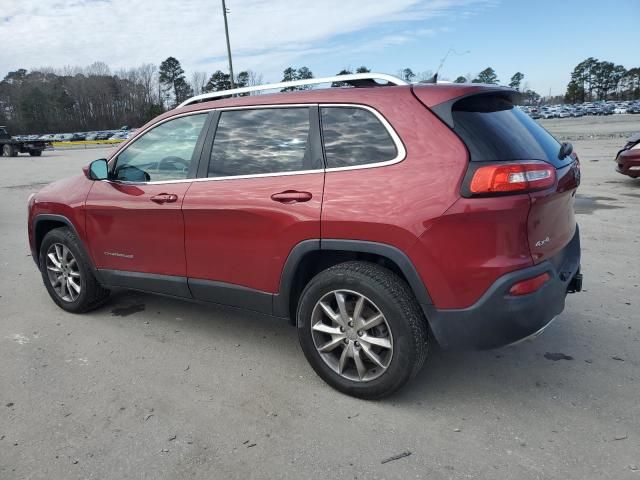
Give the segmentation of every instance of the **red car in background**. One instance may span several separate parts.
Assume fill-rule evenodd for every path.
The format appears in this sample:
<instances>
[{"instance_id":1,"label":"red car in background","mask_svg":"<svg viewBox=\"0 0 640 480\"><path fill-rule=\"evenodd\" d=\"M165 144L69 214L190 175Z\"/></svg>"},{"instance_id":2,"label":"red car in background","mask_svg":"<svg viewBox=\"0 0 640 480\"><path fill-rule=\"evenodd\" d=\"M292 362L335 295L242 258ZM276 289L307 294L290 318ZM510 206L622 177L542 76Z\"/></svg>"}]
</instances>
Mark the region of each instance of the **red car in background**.
<instances>
[{"instance_id":1,"label":"red car in background","mask_svg":"<svg viewBox=\"0 0 640 480\"><path fill-rule=\"evenodd\" d=\"M628 139L624 148L618 152L615 159L617 166L616 171L624 175L634 178L640 177L640 132Z\"/></svg>"},{"instance_id":2,"label":"red car in background","mask_svg":"<svg viewBox=\"0 0 640 480\"><path fill-rule=\"evenodd\" d=\"M516 90L479 84L413 85L382 74L358 74L200 95L148 123L106 159L95 160L81 175L53 183L29 199L28 231L32 253L52 300L69 312L85 312L105 302L111 287L122 287L245 308L288 319L297 327L303 352L316 372L333 387L357 397L376 398L392 393L418 372L426 357L429 337L445 348L494 348L540 333L564 309L566 293L580 290L580 238L574 215L574 196L580 180L579 162L570 144L562 144L514 105ZM220 99L215 98L266 88L281 88L321 82L344 82L352 86Z\"/></svg>"}]
</instances>

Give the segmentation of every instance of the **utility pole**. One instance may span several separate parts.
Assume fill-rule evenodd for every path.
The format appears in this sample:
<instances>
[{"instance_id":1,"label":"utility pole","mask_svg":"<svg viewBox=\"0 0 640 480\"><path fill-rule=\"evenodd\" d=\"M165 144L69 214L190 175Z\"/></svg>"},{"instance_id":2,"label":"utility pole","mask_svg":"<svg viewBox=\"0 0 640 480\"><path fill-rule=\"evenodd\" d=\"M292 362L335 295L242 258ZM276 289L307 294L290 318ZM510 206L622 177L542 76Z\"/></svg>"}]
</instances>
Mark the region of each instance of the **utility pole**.
<instances>
[{"instance_id":1,"label":"utility pole","mask_svg":"<svg viewBox=\"0 0 640 480\"><path fill-rule=\"evenodd\" d=\"M222 0L222 5L224 21L227 49L229 66L230 76L230 84L232 89L235 88L234 76L233 71L231 52L230 41L229 36L227 16L227 10L225 0Z\"/></svg>"}]
</instances>

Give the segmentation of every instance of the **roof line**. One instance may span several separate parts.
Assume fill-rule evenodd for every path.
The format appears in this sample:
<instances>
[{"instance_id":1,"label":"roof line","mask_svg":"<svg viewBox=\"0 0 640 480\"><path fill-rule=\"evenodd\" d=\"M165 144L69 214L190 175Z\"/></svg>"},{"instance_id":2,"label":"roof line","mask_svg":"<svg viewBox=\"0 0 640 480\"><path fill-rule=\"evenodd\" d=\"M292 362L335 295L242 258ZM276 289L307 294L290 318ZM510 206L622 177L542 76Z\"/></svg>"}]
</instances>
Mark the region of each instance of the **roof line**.
<instances>
[{"instance_id":1,"label":"roof line","mask_svg":"<svg viewBox=\"0 0 640 480\"><path fill-rule=\"evenodd\" d=\"M244 87L227 90L206 93L192 97L178 105L177 109L195 103L206 100L246 93L268 90L279 89L290 87L305 86L337 82L342 82L346 83L370 80L374 82L377 80L384 81L392 85L409 85L409 83L397 77L391 75L379 73L359 73L355 74L350 74L319 78L315 78L276 83Z\"/></svg>"}]
</instances>

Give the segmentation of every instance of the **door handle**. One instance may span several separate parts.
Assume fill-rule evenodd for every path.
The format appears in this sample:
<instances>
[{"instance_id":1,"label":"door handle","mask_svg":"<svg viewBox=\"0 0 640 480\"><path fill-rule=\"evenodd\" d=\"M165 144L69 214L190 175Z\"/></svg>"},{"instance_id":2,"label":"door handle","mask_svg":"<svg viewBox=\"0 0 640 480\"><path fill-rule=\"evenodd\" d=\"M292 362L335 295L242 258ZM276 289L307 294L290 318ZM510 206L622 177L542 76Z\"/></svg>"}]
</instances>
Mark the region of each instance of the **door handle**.
<instances>
[{"instance_id":1,"label":"door handle","mask_svg":"<svg viewBox=\"0 0 640 480\"><path fill-rule=\"evenodd\" d=\"M312 194L309 192L289 190L271 195L271 199L278 202L288 204L302 202L306 202L312 199Z\"/></svg>"},{"instance_id":2,"label":"door handle","mask_svg":"<svg viewBox=\"0 0 640 480\"><path fill-rule=\"evenodd\" d=\"M177 201L178 200L178 196L174 194L161 193L150 198L150 200L156 203L160 204L169 203L173 203Z\"/></svg>"}]
</instances>

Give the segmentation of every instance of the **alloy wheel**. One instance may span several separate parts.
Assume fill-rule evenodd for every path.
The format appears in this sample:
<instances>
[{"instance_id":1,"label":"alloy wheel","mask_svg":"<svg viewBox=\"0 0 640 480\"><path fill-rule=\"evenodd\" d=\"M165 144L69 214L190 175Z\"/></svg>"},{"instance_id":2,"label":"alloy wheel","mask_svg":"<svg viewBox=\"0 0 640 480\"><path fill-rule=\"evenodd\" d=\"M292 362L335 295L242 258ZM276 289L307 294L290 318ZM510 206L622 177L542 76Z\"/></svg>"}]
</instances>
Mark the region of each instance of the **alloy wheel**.
<instances>
[{"instance_id":1,"label":"alloy wheel","mask_svg":"<svg viewBox=\"0 0 640 480\"><path fill-rule=\"evenodd\" d=\"M314 344L321 358L332 370L348 380L359 382L366 382L377 378L385 372L389 366L393 355L393 338L385 316L373 302L362 294L348 290L335 290L324 295L316 304L313 310L311 327Z\"/></svg>"},{"instance_id":2,"label":"alloy wheel","mask_svg":"<svg viewBox=\"0 0 640 480\"><path fill-rule=\"evenodd\" d=\"M67 302L75 302L81 293L82 285L80 270L76 259L70 250L66 245L59 243L54 243L49 248L46 255L46 267L49 280L56 294L63 300Z\"/></svg>"}]
</instances>

